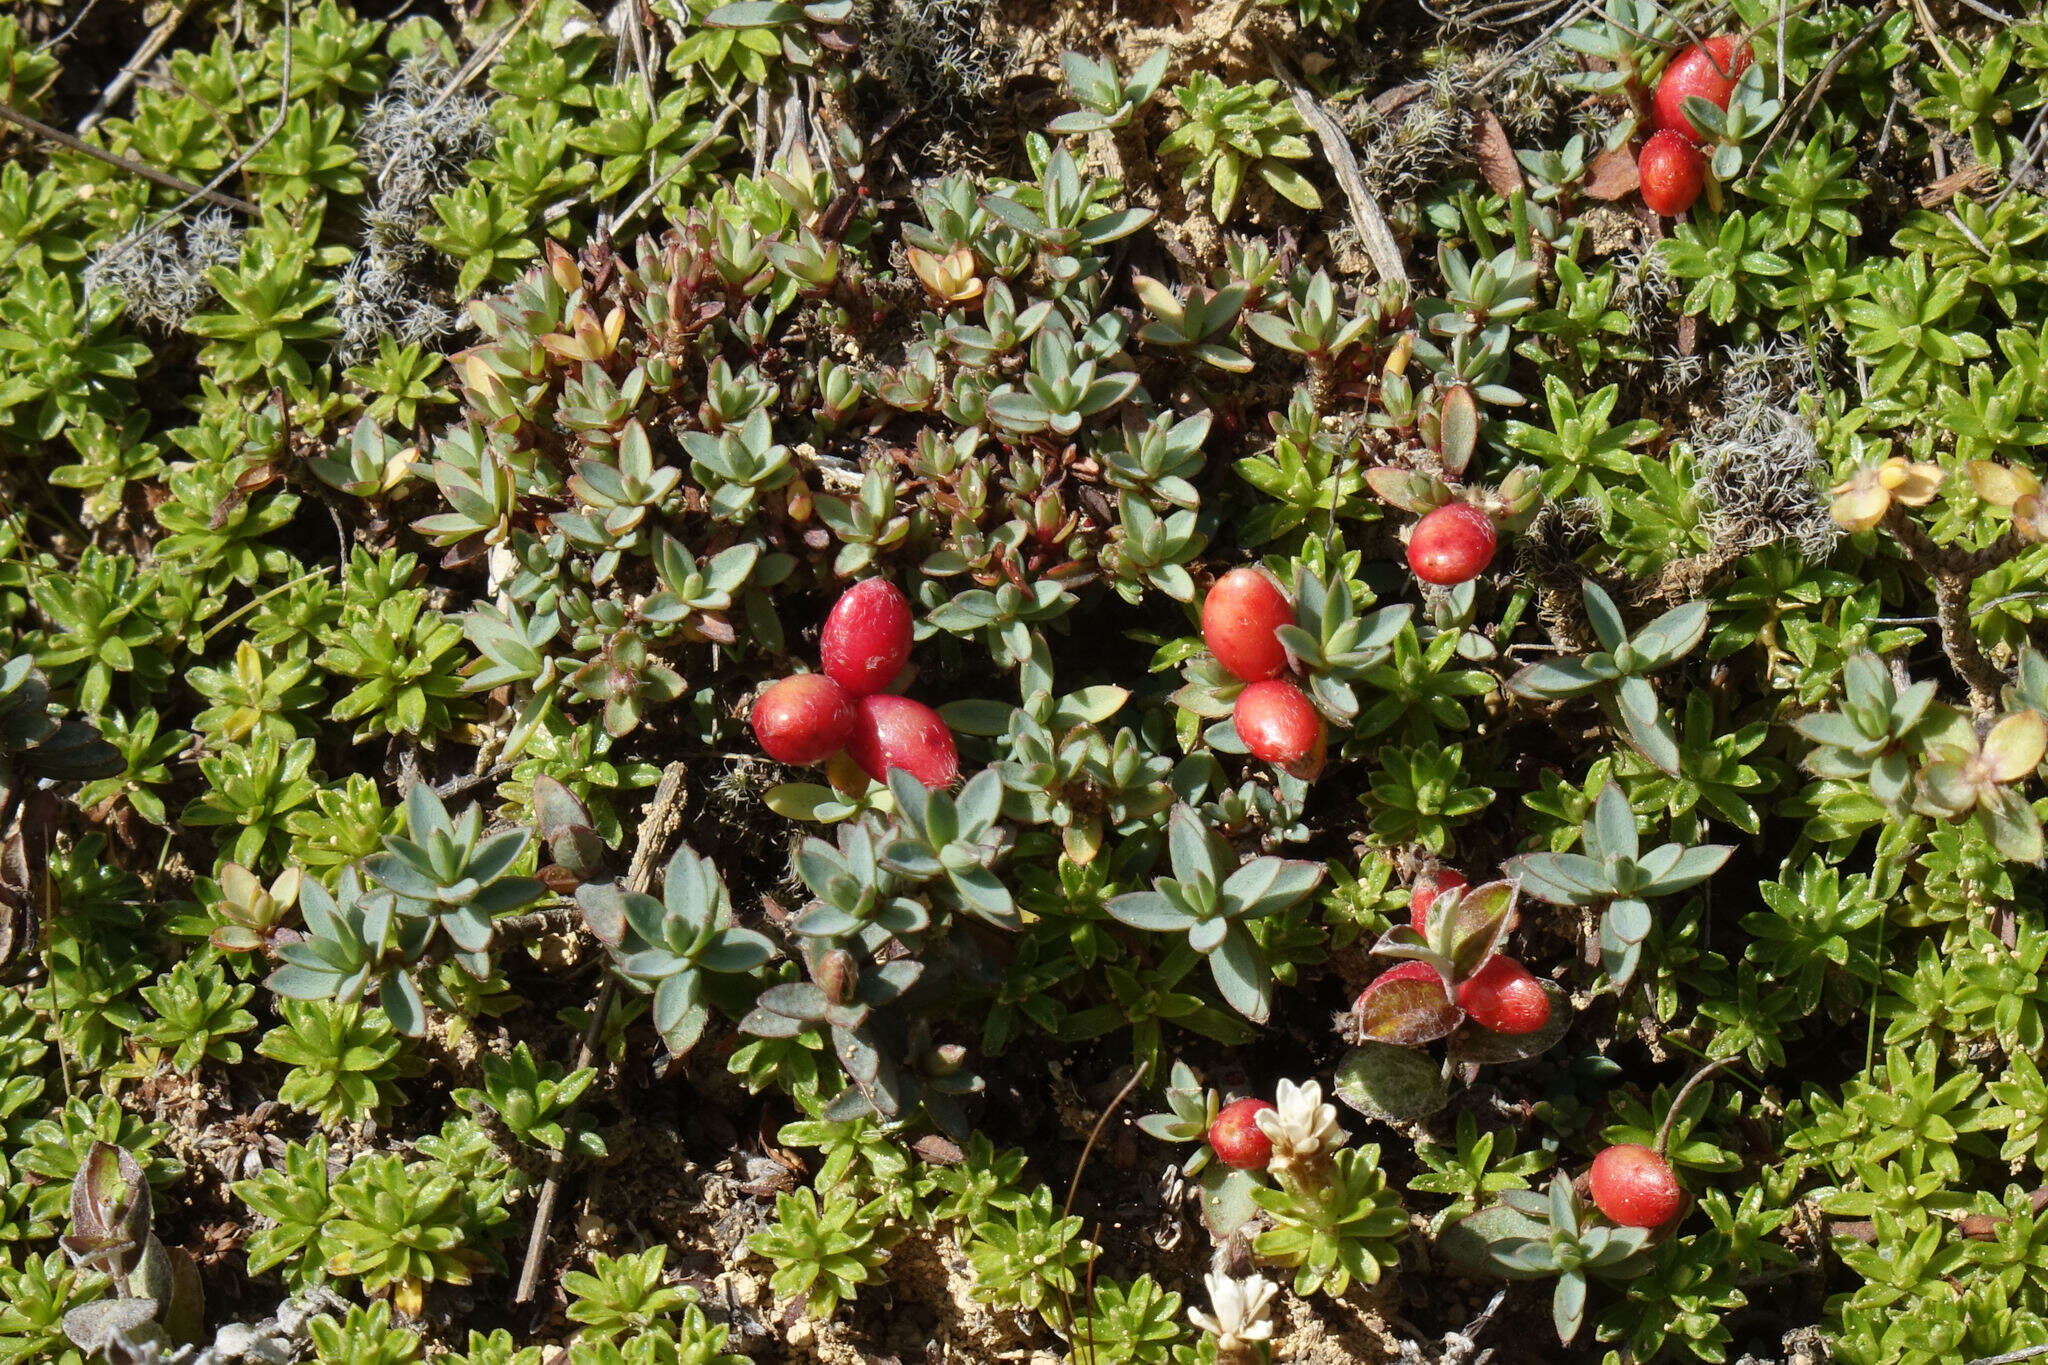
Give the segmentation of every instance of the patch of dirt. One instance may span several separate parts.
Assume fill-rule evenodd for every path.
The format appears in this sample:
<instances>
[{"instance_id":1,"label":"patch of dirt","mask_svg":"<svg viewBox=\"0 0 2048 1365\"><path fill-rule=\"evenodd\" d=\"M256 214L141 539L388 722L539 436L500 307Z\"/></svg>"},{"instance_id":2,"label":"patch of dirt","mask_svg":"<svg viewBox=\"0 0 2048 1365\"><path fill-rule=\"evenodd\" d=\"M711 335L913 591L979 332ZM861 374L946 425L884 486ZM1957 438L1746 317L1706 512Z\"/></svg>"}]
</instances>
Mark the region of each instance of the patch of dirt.
<instances>
[{"instance_id":1,"label":"patch of dirt","mask_svg":"<svg viewBox=\"0 0 2048 1365\"><path fill-rule=\"evenodd\" d=\"M1322 1299L1320 1307L1283 1290L1277 1301L1276 1332L1271 1358L1294 1365L1370 1365L1399 1358L1399 1338L1371 1306L1352 1302L1366 1292L1354 1287L1341 1299Z\"/></svg>"},{"instance_id":2,"label":"patch of dirt","mask_svg":"<svg viewBox=\"0 0 2048 1365\"><path fill-rule=\"evenodd\" d=\"M1641 223L1634 215L1610 206L1597 205L1586 208L1581 215L1581 221L1587 227L1593 253L1601 257L1642 249L1646 244L1646 234Z\"/></svg>"}]
</instances>

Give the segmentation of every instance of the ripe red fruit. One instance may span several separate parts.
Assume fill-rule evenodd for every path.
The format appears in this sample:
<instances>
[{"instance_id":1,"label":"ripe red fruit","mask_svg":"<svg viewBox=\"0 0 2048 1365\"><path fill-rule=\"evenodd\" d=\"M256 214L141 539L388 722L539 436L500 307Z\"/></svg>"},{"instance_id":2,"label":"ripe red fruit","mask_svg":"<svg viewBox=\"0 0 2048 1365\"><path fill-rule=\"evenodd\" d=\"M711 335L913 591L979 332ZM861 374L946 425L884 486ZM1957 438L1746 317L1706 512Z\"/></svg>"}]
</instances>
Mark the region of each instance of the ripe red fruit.
<instances>
[{"instance_id":1,"label":"ripe red fruit","mask_svg":"<svg viewBox=\"0 0 2048 1365\"><path fill-rule=\"evenodd\" d=\"M1450 891L1462 891L1469 886L1468 879L1461 873L1449 868L1433 868L1419 876L1410 890L1410 924L1418 934L1427 935L1427 919L1429 910L1439 896Z\"/></svg>"},{"instance_id":2,"label":"ripe red fruit","mask_svg":"<svg viewBox=\"0 0 2048 1365\"><path fill-rule=\"evenodd\" d=\"M1418 521L1411 533L1407 554L1410 569L1423 581L1440 585L1456 585L1473 579L1491 563L1497 544L1497 530L1488 515L1468 503L1454 502L1431 510Z\"/></svg>"},{"instance_id":3,"label":"ripe red fruit","mask_svg":"<svg viewBox=\"0 0 2048 1365\"><path fill-rule=\"evenodd\" d=\"M1271 576L1259 568L1239 567L1219 577L1205 598L1201 614L1204 642L1225 668L1245 682L1257 682L1277 677L1287 666L1287 654L1276 633L1279 627L1293 623L1294 613L1291 604Z\"/></svg>"},{"instance_id":4,"label":"ripe red fruit","mask_svg":"<svg viewBox=\"0 0 2048 1365\"><path fill-rule=\"evenodd\" d=\"M943 720L930 708L910 698L885 693L859 698L855 704L856 718L846 743L847 751L873 780L886 781L888 769L902 768L930 789L950 785L959 770L954 738Z\"/></svg>"},{"instance_id":5,"label":"ripe red fruit","mask_svg":"<svg viewBox=\"0 0 2048 1365\"><path fill-rule=\"evenodd\" d=\"M1272 1142L1256 1125L1256 1114L1276 1108L1270 1101L1248 1096L1223 1106L1209 1129L1208 1142L1224 1165L1241 1170L1264 1169L1272 1156Z\"/></svg>"},{"instance_id":6,"label":"ripe red fruit","mask_svg":"<svg viewBox=\"0 0 2048 1365\"><path fill-rule=\"evenodd\" d=\"M1667 1161L1649 1148L1634 1144L1620 1144L1606 1148L1594 1159L1589 1177L1592 1199L1606 1217L1619 1225L1649 1229L1663 1226L1678 1214L1684 1201L1684 1193Z\"/></svg>"},{"instance_id":7,"label":"ripe red fruit","mask_svg":"<svg viewBox=\"0 0 2048 1365\"><path fill-rule=\"evenodd\" d=\"M820 674L799 674L777 681L758 698L751 711L751 724L763 751L779 762L804 766L819 761L844 748L855 723L855 702L835 680Z\"/></svg>"},{"instance_id":8,"label":"ripe red fruit","mask_svg":"<svg viewBox=\"0 0 2048 1365\"><path fill-rule=\"evenodd\" d=\"M1680 134L1668 130L1655 133L1639 152L1638 167L1643 203L1660 216L1672 217L1687 211L1698 198L1704 185L1705 159L1697 147Z\"/></svg>"},{"instance_id":9,"label":"ripe red fruit","mask_svg":"<svg viewBox=\"0 0 2048 1365\"><path fill-rule=\"evenodd\" d=\"M1683 110L1686 98L1697 95L1706 99L1724 112L1729 106L1736 83L1751 63L1751 54L1746 44L1738 50L1733 36L1721 35L1686 49L1665 68L1652 97L1652 119L1656 129L1671 131L1697 144L1702 137Z\"/></svg>"},{"instance_id":10,"label":"ripe red fruit","mask_svg":"<svg viewBox=\"0 0 2048 1365\"><path fill-rule=\"evenodd\" d=\"M1269 680L1250 684L1240 692L1232 714L1238 734L1253 755L1307 781L1320 773L1325 757L1327 736L1323 719L1300 689L1287 681Z\"/></svg>"},{"instance_id":11,"label":"ripe red fruit","mask_svg":"<svg viewBox=\"0 0 2048 1365\"><path fill-rule=\"evenodd\" d=\"M1513 1035L1532 1034L1546 1026L1551 1017L1551 1003L1540 982L1522 964L1498 953L1486 961L1477 972L1459 984L1458 1003L1472 1020L1492 1032Z\"/></svg>"},{"instance_id":12,"label":"ripe red fruit","mask_svg":"<svg viewBox=\"0 0 2048 1365\"><path fill-rule=\"evenodd\" d=\"M899 675L909 660L912 642L912 611L906 596L885 578L869 578L850 587L840 597L826 618L821 635L821 657L824 671L854 697L864 697L882 690Z\"/></svg>"}]
</instances>

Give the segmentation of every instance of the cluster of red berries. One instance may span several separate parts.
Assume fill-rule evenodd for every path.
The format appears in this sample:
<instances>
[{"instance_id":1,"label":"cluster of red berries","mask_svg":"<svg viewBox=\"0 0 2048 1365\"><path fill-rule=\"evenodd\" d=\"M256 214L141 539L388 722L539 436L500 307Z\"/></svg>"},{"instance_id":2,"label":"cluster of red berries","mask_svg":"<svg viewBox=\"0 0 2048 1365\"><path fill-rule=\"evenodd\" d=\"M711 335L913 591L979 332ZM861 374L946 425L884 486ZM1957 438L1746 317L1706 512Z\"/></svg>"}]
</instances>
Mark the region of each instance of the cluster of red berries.
<instances>
[{"instance_id":1,"label":"cluster of red berries","mask_svg":"<svg viewBox=\"0 0 2048 1365\"><path fill-rule=\"evenodd\" d=\"M1723 34L1688 48L1668 65L1652 95L1652 122L1656 130L1639 152L1638 171L1643 201L1652 211L1668 218L1686 212L1697 199L1704 185L1706 162L1699 146L1701 134L1684 111L1685 100L1698 95L1725 112L1737 82L1752 62L1747 45L1738 48L1735 38Z\"/></svg>"},{"instance_id":2,"label":"cluster of red berries","mask_svg":"<svg viewBox=\"0 0 2048 1365\"><path fill-rule=\"evenodd\" d=\"M1233 724L1251 754L1304 780L1319 774L1326 755L1327 731L1321 715L1301 689L1281 677L1292 661L1277 631L1295 621L1293 604L1269 574L1253 566L1230 570L1215 582L1203 602L1202 629L1205 643L1225 669L1247 684L1234 703Z\"/></svg>"},{"instance_id":3,"label":"cluster of red berries","mask_svg":"<svg viewBox=\"0 0 2048 1365\"><path fill-rule=\"evenodd\" d=\"M1552 1013L1549 999L1539 980L1518 962L1501 954L1492 955L1475 973L1458 984L1457 1005L1474 1023L1492 1032L1507 1035L1524 1035L1538 1032L1548 1024ZM1421 961L1407 961L1399 964L1379 976L1361 994L1361 1002L1375 991L1410 979L1440 984L1442 979L1434 967Z\"/></svg>"},{"instance_id":4,"label":"cluster of red berries","mask_svg":"<svg viewBox=\"0 0 2048 1365\"><path fill-rule=\"evenodd\" d=\"M870 578L847 588L827 616L821 635L822 674L796 674L772 684L753 705L750 722L763 751L778 762L807 766L845 751L874 781L885 781L889 769L902 768L929 788L948 786L958 773L958 758L952 733L936 712L921 702L882 690L895 682L908 663L912 642L912 610L905 595L886 579Z\"/></svg>"},{"instance_id":5,"label":"cluster of red berries","mask_svg":"<svg viewBox=\"0 0 2048 1365\"><path fill-rule=\"evenodd\" d=\"M1294 605L1273 577L1258 567L1239 567L1220 576L1203 601L1202 628L1205 643L1224 668L1246 684L1235 704L1232 721L1251 754L1307 781L1320 773L1326 755L1327 731L1321 715L1300 688L1280 676L1294 664L1277 631L1295 622ZM1487 514L1469 503L1451 502L1422 515L1410 534L1407 556L1411 569L1423 582L1454 586L1474 578L1490 564L1497 546L1496 526Z\"/></svg>"},{"instance_id":6,"label":"cluster of red berries","mask_svg":"<svg viewBox=\"0 0 2048 1365\"><path fill-rule=\"evenodd\" d=\"M1617 1225L1648 1229L1662 1228L1680 1214L1686 1197L1668 1161L1659 1152L1638 1144L1615 1144L1598 1153L1586 1177L1588 1192L1603 1215ZM1513 1035L1537 1032L1550 1021L1551 1005L1539 981L1518 962L1497 953L1459 987L1458 1004L1473 1021L1494 1032ZM1264 1098L1246 1097L1221 1107L1207 1134L1209 1144L1224 1165L1241 1170L1263 1170L1272 1158L1272 1142L1257 1125L1257 1114L1276 1108ZM1411 927L1426 934L1428 911L1441 894L1464 891L1469 881L1453 869L1435 869L1418 878L1410 894ZM1405 980L1441 981L1434 968L1421 961L1402 962L1375 980L1368 992L1386 983Z\"/></svg>"},{"instance_id":7,"label":"cluster of red berries","mask_svg":"<svg viewBox=\"0 0 2048 1365\"><path fill-rule=\"evenodd\" d=\"M1587 1181L1592 1199L1603 1215L1618 1226L1659 1229L1672 1221L1683 1209L1685 1194L1668 1162L1652 1149L1636 1144L1618 1144L1602 1150L1591 1165ZM1207 1134L1209 1144L1222 1164L1237 1170L1263 1170L1271 1163L1272 1142L1257 1124L1257 1114L1276 1108L1268 1100L1247 1096L1221 1107Z\"/></svg>"},{"instance_id":8,"label":"cluster of red berries","mask_svg":"<svg viewBox=\"0 0 2048 1365\"><path fill-rule=\"evenodd\" d=\"M1685 1196L1668 1162L1653 1149L1635 1144L1618 1144L1604 1149L1592 1164L1588 1182L1594 1203L1610 1221L1623 1226L1657 1229L1672 1220L1681 1209ZM1539 1031L1550 1021L1550 1002L1537 979L1518 962L1497 953L1459 987L1458 1004L1480 1026L1506 1035ZM1469 881L1453 869L1434 869L1419 876L1411 890L1410 922L1417 934L1426 934L1429 909L1442 893L1465 890ZM1435 978L1434 970L1422 962L1399 964L1373 984L1402 976Z\"/></svg>"},{"instance_id":9,"label":"cluster of red berries","mask_svg":"<svg viewBox=\"0 0 2048 1365\"><path fill-rule=\"evenodd\" d=\"M1550 999L1539 980L1523 965L1505 954L1494 953L1470 976L1457 984L1456 1003L1466 1016L1485 1030L1506 1035L1525 1035L1537 1032L1549 1025L1552 1009ZM1410 924L1417 934L1427 936L1429 910L1439 897L1450 892L1461 892L1469 886L1468 878L1452 869L1434 869L1419 876L1410 892ZM1370 983L1359 997L1359 1007L1374 992L1403 981L1418 980L1440 985L1442 978L1434 967L1420 960L1397 964Z\"/></svg>"}]
</instances>

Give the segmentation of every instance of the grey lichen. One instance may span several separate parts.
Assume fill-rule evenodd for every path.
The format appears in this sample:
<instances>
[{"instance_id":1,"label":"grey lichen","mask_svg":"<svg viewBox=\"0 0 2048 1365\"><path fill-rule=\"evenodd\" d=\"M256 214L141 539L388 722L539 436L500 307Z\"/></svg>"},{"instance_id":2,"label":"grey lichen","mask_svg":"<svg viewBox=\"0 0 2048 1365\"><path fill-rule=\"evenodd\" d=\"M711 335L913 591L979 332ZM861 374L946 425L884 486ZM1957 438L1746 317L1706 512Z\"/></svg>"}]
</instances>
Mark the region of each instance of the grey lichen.
<instances>
[{"instance_id":1,"label":"grey lichen","mask_svg":"<svg viewBox=\"0 0 2048 1365\"><path fill-rule=\"evenodd\" d=\"M1434 69L1414 97L1385 112L1370 102L1359 105L1347 119L1347 129L1359 144L1359 171L1375 198L1397 201L1415 194L1468 153L1474 92L1471 70L1461 63Z\"/></svg>"},{"instance_id":2,"label":"grey lichen","mask_svg":"<svg viewBox=\"0 0 2048 1365\"><path fill-rule=\"evenodd\" d=\"M860 14L863 58L869 69L913 106L945 112L983 96L999 81L1008 63L1008 55L990 42L985 29L990 0L911 0L907 3L868 3Z\"/></svg>"},{"instance_id":3,"label":"grey lichen","mask_svg":"<svg viewBox=\"0 0 2048 1365\"><path fill-rule=\"evenodd\" d=\"M431 198L460 182L468 162L489 152L493 136L486 98L444 94L451 75L439 62L417 59L402 65L385 93L367 108L359 134L361 160L375 175L376 192L363 216L363 241L338 282L336 301L341 356L351 363L374 351L380 338L390 336L403 344L436 342L453 330L457 316L434 297L431 280L420 268L428 253L418 234L431 215Z\"/></svg>"},{"instance_id":4,"label":"grey lichen","mask_svg":"<svg viewBox=\"0 0 2048 1365\"><path fill-rule=\"evenodd\" d=\"M215 295L205 273L215 265L232 265L240 256L242 231L226 211L210 208L180 226L173 224L152 226L97 253L85 268L83 283L89 294L112 291L125 301L128 317L168 333L179 329Z\"/></svg>"},{"instance_id":5,"label":"grey lichen","mask_svg":"<svg viewBox=\"0 0 2048 1365\"><path fill-rule=\"evenodd\" d=\"M1810 558L1826 557L1841 535L1820 491L1827 464L1799 407L1814 383L1811 358L1800 344L1783 342L1726 351L1721 376L1721 412L1697 431L1695 441L1700 471L1695 492L1708 504L1707 525L1718 547L1746 552L1780 541L1789 541Z\"/></svg>"}]
</instances>

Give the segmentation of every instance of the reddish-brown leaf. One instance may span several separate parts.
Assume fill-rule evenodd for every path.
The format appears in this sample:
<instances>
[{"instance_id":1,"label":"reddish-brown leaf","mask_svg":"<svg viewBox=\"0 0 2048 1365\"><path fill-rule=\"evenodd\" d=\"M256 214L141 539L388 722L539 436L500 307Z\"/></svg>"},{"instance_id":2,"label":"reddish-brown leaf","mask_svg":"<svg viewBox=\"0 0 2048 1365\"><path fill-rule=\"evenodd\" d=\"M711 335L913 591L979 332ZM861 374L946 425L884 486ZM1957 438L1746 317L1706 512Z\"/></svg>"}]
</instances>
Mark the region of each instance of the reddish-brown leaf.
<instances>
[{"instance_id":1,"label":"reddish-brown leaf","mask_svg":"<svg viewBox=\"0 0 2048 1365\"><path fill-rule=\"evenodd\" d=\"M1501 941L1515 924L1518 887L1515 883L1503 880L1463 892L1456 906L1455 951L1458 980L1474 974L1498 949Z\"/></svg>"},{"instance_id":2,"label":"reddish-brown leaf","mask_svg":"<svg viewBox=\"0 0 2048 1365\"><path fill-rule=\"evenodd\" d=\"M1639 190L1640 180L1636 156L1625 146L1600 153L1589 163L1582 191L1588 198L1608 202L1619 200Z\"/></svg>"},{"instance_id":3,"label":"reddish-brown leaf","mask_svg":"<svg viewBox=\"0 0 2048 1365\"><path fill-rule=\"evenodd\" d=\"M1473 127L1473 156L1490 188L1504 199L1525 187L1523 177L1506 132L1498 116L1489 108L1482 108L1475 119Z\"/></svg>"},{"instance_id":4,"label":"reddish-brown leaf","mask_svg":"<svg viewBox=\"0 0 2048 1365\"><path fill-rule=\"evenodd\" d=\"M1390 116L1427 91L1429 87L1426 83L1414 82L1384 91L1373 99L1372 105L1376 112L1383 117Z\"/></svg>"},{"instance_id":5,"label":"reddish-brown leaf","mask_svg":"<svg viewBox=\"0 0 2048 1365\"><path fill-rule=\"evenodd\" d=\"M940 1134L932 1133L922 1135L911 1141L911 1147L918 1156L929 1164L953 1166L965 1162L966 1154L956 1143Z\"/></svg>"},{"instance_id":6,"label":"reddish-brown leaf","mask_svg":"<svg viewBox=\"0 0 2048 1365\"><path fill-rule=\"evenodd\" d=\"M1353 1042L1376 1041L1407 1047L1421 1046L1449 1035L1462 1019L1462 1012L1452 1003L1441 983L1410 979L1378 981L1363 994L1354 1011Z\"/></svg>"}]
</instances>

